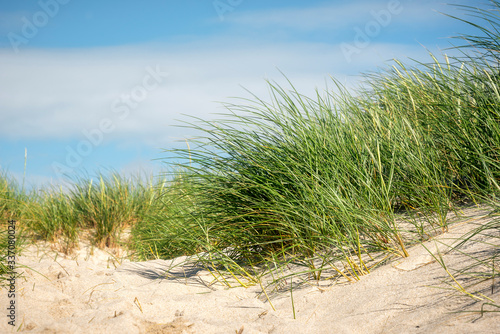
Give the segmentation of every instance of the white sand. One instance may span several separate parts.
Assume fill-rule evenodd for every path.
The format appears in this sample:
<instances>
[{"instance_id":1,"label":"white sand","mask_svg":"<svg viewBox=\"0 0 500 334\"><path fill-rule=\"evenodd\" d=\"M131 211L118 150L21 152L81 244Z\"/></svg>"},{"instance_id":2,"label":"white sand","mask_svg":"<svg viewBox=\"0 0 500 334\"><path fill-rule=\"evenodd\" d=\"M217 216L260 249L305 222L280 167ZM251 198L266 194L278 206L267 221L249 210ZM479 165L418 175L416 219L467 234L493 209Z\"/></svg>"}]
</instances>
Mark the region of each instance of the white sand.
<instances>
[{"instance_id":1,"label":"white sand","mask_svg":"<svg viewBox=\"0 0 500 334\"><path fill-rule=\"evenodd\" d=\"M287 333L500 333L500 313L487 313L482 317L477 313L452 313L458 311L481 309L481 304L473 304L471 299L445 289L441 282L448 276L421 245L411 248L409 258L396 260L374 270L356 283L336 284L320 288L312 285L293 290L296 319L293 319L290 292L270 297L277 310L273 310L258 286L227 289L218 283L208 287L212 279L207 271L189 267L168 270L173 261L158 260L133 263L101 250L96 250L90 255L90 248L84 246L71 257L66 257L39 245L38 249L31 245L18 261L32 269L25 269L25 279L18 279L17 320L15 330L8 325L5 319L0 322L0 333L14 332L22 324L20 332L45 333ZM470 223L455 224L449 232L425 243L429 249L436 250L436 240L449 243L475 226ZM450 268L459 268L467 262L463 255L453 253L443 256ZM474 222L486 222L487 218L480 219L484 211L474 209L467 212ZM466 250L475 253L484 250L484 244L475 243ZM0 299L0 305L8 305L7 295L3 293ZM498 303L500 295L496 290L493 297ZM164 277L170 271L169 279Z\"/></svg>"}]
</instances>

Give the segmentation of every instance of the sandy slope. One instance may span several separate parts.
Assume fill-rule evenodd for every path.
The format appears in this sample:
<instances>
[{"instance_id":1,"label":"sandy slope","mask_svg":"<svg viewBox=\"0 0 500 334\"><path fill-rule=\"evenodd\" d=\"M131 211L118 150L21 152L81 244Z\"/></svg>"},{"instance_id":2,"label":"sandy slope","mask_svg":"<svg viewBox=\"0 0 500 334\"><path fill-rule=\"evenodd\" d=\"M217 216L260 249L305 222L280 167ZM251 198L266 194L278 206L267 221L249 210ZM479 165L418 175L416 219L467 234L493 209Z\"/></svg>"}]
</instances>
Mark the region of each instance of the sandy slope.
<instances>
[{"instance_id":1,"label":"sandy slope","mask_svg":"<svg viewBox=\"0 0 500 334\"><path fill-rule=\"evenodd\" d=\"M481 317L477 314L451 313L457 311L480 309L480 304L473 304L470 299L436 287L444 287L441 281L446 278L445 272L421 245L413 247L408 259L400 259L377 269L357 282L318 287L310 285L293 291L296 317L294 321L290 294L275 295L270 299L278 311L273 311L259 287L227 289L217 284L209 285L212 280L207 271L191 267L171 269L172 261L157 260L133 263L101 250L94 250L90 256L90 248L83 246L73 257L65 257L44 247L31 246L20 258L20 262L32 269L25 269L25 280L17 280L17 287L19 291L17 325L22 324L20 331L38 333L285 333L500 333L500 313L490 313ZM454 225L449 232L424 245L435 251L438 239L448 243L474 226L470 222L484 222L484 210L472 209L465 213L472 217L469 222ZM462 255L454 253L444 256L448 265L455 268L463 266L467 259ZM484 245L476 243L468 247L467 252L484 252ZM13 331L5 319L0 322L0 332L7 333ZM7 295L2 292L0 305L8 305ZM494 297L498 302L500 294L496 290Z\"/></svg>"}]
</instances>

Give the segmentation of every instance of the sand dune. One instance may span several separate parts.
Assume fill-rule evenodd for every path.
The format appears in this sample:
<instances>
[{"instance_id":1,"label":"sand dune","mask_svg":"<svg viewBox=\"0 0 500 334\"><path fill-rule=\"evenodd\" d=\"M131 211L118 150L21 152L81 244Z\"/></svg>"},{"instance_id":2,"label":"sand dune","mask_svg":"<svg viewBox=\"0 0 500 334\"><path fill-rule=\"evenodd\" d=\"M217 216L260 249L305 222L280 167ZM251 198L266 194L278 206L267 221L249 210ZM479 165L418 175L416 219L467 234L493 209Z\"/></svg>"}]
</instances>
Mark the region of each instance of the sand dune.
<instances>
[{"instance_id":1,"label":"sand dune","mask_svg":"<svg viewBox=\"0 0 500 334\"><path fill-rule=\"evenodd\" d=\"M374 270L356 283L324 283L316 287L313 282L293 291L296 319L294 319L290 293L283 293L271 296L274 311L258 286L233 288L229 289L218 283L212 284L213 279L209 272L193 266L172 266L182 262L183 258L168 261L158 260L143 262L120 261L121 255L91 248L84 244L73 256L66 256L50 250L48 244L28 247L18 261L31 269L24 269L24 279L17 280L18 298L17 328L13 329L5 320L0 323L0 331L4 333L13 332L21 325L21 332L44 333L308 333L500 333L500 315L496 313L480 314L454 312L480 309L481 304L445 288L446 272L421 245L410 248L410 258L395 260ZM453 240L472 228L478 223L485 222L484 211L474 209L467 212L471 220L452 226L451 231L423 244L434 252L438 244L444 252L448 248L437 241L451 244ZM457 268L466 264L467 258L459 253L448 253L444 258L449 267ZM467 247L468 252L487 252L483 243L474 243ZM1 295L1 306L8 303L6 294ZM498 290L493 297L498 301Z\"/></svg>"}]
</instances>

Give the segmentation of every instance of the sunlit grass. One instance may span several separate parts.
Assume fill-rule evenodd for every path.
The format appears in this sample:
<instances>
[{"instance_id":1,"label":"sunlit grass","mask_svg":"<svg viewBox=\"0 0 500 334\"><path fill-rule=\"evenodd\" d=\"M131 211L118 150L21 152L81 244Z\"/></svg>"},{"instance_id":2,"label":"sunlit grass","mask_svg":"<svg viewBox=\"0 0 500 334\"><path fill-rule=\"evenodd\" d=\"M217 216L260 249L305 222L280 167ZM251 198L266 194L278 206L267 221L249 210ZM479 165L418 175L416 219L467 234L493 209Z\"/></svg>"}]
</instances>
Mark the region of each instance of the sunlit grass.
<instances>
[{"instance_id":1,"label":"sunlit grass","mask_svg":"<svg viewBox=\"0 0 500 334\"><path fill-rule=\"evenodd\" d=\"M263 277L270 275L275 285L298 276L320 280L339 276L348 281L358 280L387 258L408 256L407 248L449 228L448 214L467 202L496 202L500 193L500 79L497 66L499 37L497 12L487 12L485 26L478 29L488 37L462 36L478 51L485 50L485 57L476 54L453 57L430 55L431 63L414 63L410 65L397 61L387 70L366 74L364 87L350 92L332 78L333 89L318 90L315 97L305 97L289 81L286 87L269 81L269 98L255 96L225 105L227 111L216 123L198 119L186 125L203 135L186 149L171 150L182 163L169 165L176 172L156 178L125 178L116 173L76 179L69 190L49 189L35 193L27 193L6 175L0 176L0 210L3 217L19 219L33 238L59 243L67 253L85 236L98 247L126 246L133 250L139 259L171 258L183 255L193 256L213 274L215 279L228 286L260 284L266 294L276 288L263 284ZM120 239L125 229L131 229L131 238L126 243ZM492 223L487 228L498 231L498 224ZM290 274L289 267L301 268ZM492 263L493 276L497 267Z\"/></svg>"},{"instance_id":2,"label":"sunlit grass","mask_svg":"<svg viewBox=\"0 0 500 334\"><path fill-rule=\"evenodd\" d=\"M9 238L8 228L10 220L15 220L21 215L24 205L29 199L32 193L28 193L18 184L14 178L5 171L0 171L0 254L0 287L4 287L6 283L6 279L10 278L11 271L8 262L14 260L13 255L17 256L20 254L25 242L22 227L17 222L15 233L10 234L16 238L10 240L11 244L9 245Z\"/></svg>"},{"instance_id":3,"label":"sunlit grass","mask_svg":"<svg viewBox=\"0 0 500 334\"><path fill-rule=\"evenodd\" d=\"M87 239L97 247L114 247L122 245L120 236L124 229L130 229L138 221L152 208L159 207L155 204L161 193L164 181L159 181L155 178L133 177L125 178L114 172L107 175L100 173L94 178L88 176L79 178L65 188L49 187L28 192L21 189L12 177L5 176L1 179L2 193L0 200L0 208L5 219L14 219L19 220L21 226L33 240L42 240L61 245L62 250L68 252L75 247L82 237Z\"/></svg>"},{"instance_id":4,"label":"sunlit grass","mask_svg":"<svg viewBox=\"0 0 500 334\"><path fill-rule=\"evenodd\" d=\"M366 88L350 92L333 79L337 94L331 90L319 91L314 98L303 96L289 83L288 89L268 81L270 96L267 100L257 96L226 106L228 112L215 122L197 120L187 125L203 134L193 149L174 150L186 162L178 166L185 171L183 186L165 196L166 203L184 202L178 209L172 204L169 214L156 218L153 228L170 233L167 240L175 240L171 245L150 239L152 254L165 257L176 256L181 248L184 254L201 253L200 260L208 267L219 268L251 278L259 275L253 268L277 264L298 263L306 267L316 280L327 267L350 279L357 279L370 271L364 259L372 254L407 256L407 247L432 235L447 230L449 212L465 201L477 202L496 197L498 193L500 140L499 85L498 69L485 58L470 57L451 58L444 56L442 61L431 54L431 62L409 65L396 61L391 69L366 75ZM497 23L489 32L492 43L498 43ZM477 47L480 40L465 36ZM486 45L495 57L495 45ZM488 24L497 22L489 18Z\"/></svg>"}]
</instances>

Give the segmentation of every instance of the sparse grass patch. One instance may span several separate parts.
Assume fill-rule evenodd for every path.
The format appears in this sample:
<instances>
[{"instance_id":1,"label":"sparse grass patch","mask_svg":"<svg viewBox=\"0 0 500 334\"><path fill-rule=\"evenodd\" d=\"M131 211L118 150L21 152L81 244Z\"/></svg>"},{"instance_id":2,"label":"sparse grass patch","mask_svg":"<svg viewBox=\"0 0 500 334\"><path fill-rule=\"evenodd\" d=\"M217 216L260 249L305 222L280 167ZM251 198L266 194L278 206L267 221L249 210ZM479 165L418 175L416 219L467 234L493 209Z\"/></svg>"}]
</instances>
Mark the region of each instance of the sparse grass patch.
<instances>
[{"instance_id":1,"label":"sparse grass patch","mask_svg":"<svg viewBox=\"0 0 500 334\"><path fill-rule=\"evenodd\" d=\"M28 230L33 237L46 241L59 244L64 252L69 252L77 243L80 230L80 226L75 209L70 197L61 189L50 189L39 192L35 199L26 204L26 208L23 217Z\"/></svg>"},{"instance_id":2,"label":"sparse grass patch","mask_svg":"<svg viewBox=\"0 0 500 334\"><path fill-rule=\"evenodd\" d=\"M75 247L82 236L90 237L93 244L99 247L129 246L122 243L120 239L121 232L126 228L130 228L147 213L156 201L156 190L152 178L148 180L140 177L125 178L116 173L111 173L107 175L99 174L97 183L92 177L81 177L66 189L52 187L34 192L23 200L18 201L22 209L18 214L28 234L32 238L58 244L65 253L70 252Z\"/></svg>"}]
</instances>

